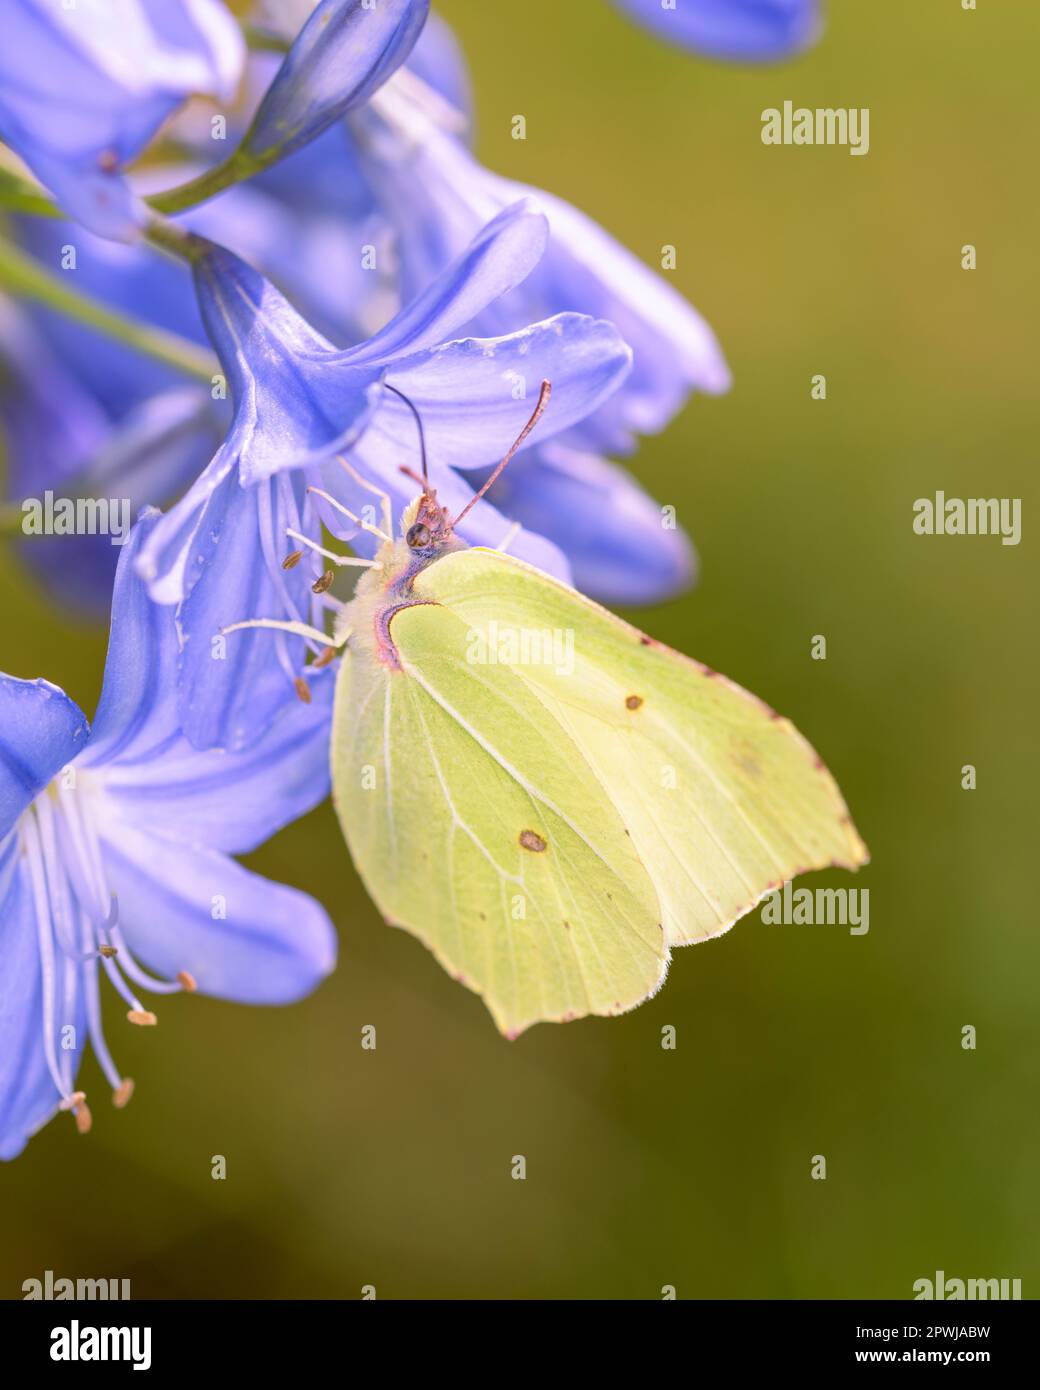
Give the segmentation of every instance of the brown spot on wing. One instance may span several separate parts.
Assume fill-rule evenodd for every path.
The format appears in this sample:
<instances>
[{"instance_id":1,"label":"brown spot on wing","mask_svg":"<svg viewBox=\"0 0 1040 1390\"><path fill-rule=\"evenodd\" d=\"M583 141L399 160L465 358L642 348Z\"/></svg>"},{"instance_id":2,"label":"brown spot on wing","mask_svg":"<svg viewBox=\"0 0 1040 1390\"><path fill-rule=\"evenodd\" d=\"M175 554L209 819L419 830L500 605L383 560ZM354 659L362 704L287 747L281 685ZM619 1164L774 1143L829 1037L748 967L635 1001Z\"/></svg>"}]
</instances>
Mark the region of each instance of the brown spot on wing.
<instances>
[{"instance_id":1,"label":"brown spot on wing","mask_svg":"<svg viewBox=\"0 0 1040 1390\"><path fill-rule=\"evenodd\" d=\"M519 842L520 846L532 852L544 852L548 848L546 840L536 832L532 830L526 829L519 834Z\"/></svg>"},{"instance_id":2,"label":"brown spot on wing","mask_svg":"<svg viewBox=\"0 0 1040 1390\"><path fill-rule=\"evenodd\" d=\"M639 709L643 703L643 697L633 694L626 697L625 702L626 708L633 711Z\"/></svg>"}]
</instances>

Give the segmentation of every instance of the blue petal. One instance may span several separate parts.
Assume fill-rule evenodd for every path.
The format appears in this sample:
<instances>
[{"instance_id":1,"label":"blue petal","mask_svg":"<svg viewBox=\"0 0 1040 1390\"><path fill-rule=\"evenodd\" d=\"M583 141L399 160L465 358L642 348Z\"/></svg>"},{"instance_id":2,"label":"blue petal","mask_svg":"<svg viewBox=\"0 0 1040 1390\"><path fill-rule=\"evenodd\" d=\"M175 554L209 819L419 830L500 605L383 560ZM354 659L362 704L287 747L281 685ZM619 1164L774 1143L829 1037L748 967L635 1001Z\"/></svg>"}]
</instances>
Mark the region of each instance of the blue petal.
<instances>
[{"instance_id":1,"label":"blue petal","mask_svg":"<svg viewBox=\"0 0 1040 1390\"><path fill-rule=\"evenodd\" d=\"M252 740L244 751L198 750L181 736L142 752L137 759L126 755L105 768L105 789L118 815L131 825L231 853L247 853L325 800L330 788L329 741L335 673L332 668L316 674L310 683L312 702L304 705L279 679L277 696L283 708L267 719L263 708L274 676L270 661L250 691L256 717L248 729Z\"/></svg>"},{"instance_id":2,"label":"blue petal","mask_svg":"<svg viewBox=\"0 0 1040 1390\"><path fill-rule=\"evenodd\" d=\"M105 764L166 739L176 728L175 695L177 644L173 610L153 603L137 570L139 553L161 514L149 508L134 526L120 556L113 590L110 634L101 696L96 713L90 748L83 761L87 765Z\"/></svg>"},{"instance_id":3,"label":"blue petal","mask_svg":"<svg viewBox=\"0 0 1040 1390\"><path fill-rule=\"evenodd\" d=\"M414 73L460 115L468 128L472 118L472 91L467 66L460 46L449 26L435 14L431 14L408 60L408 71Z\"/></svg>"},{"instance_id":4,"label":"blue petal","mask_svg":"<svg viewBox=\"0 0 1040 1390\"><path fill-rule=\"evenodd\" d=\"M472 240L444 267L415 287L405 308L366 342L345 354L352 364L388 363L404 354L412 354L444 342L466 325L491 303L523 281L531 273L545 251L548 232L547 222L530 201L522 198L512 202L483 226L477 226Z\"/></svg>"},{"instance_id":5,"label":"blue petal","mask_svg":"<svg viewBox=\"0 0 1040 1390\"><path fill-rule=\"evenodd\" d=\"M148 211L122 175L102 171L92 165L53 158L42 152L23 155L28 165L72 219L97 236L120 242L133 243L139 239Z\"/></svg>"},{"instance_id":6,"label":"blue petal","mask_svg":"<svg viewBox=\"0 0 1040 1390\"><path fill-rule=\"evenodd\" d=\"M505 337L494 339L463 339L394 363L385 380L412 400L422 419L433 481L438 467L479 468L502 457L529 418L543 379L552 382L550 405L535 430L539 440L569 428L595 410L616 388L630 370L631 353L613 325L576 314L563 314ZM389 442L395 456L410 455L414 467L417 460L415 422L406 404L392 395L382 403L371 427Z\"/></svg>"},{"instance_id":7,"label":"blue petal","mask_svg":"<svg viewBox=\"0 0 1040 1390\"><path fill-rule=\"evenodd\" d=\"M0 842L0 955L4 964L0 976L0 1160L11 1160L22 1150L33 1133L53 1115L60 1098L47 1066L43 1045L43 1001L37 926L25 858L19 851L18 837L13 833ZM86 1038L81 1002L75 1018L66 1021L76 1028L76 1038ZM76 1071L82 1058L83 1049L77 1048L71 1058Z\"/></svg>"},{"instance_id":8,"label":"blue petal","mask_svg":"<svg viewBox=\"0 0 1040 1390\"><path fill-rule=\"evenodd\" d=\"M635 434L661 430L693 388L716 394L729 388L730 373L710 327L673 287L586 216L561 199L499 177L482 167L462 144L427 119L419 137L366 111L357 117L365 126L364 160L380 198L395 227L401 263L402 294L409 295L435 275L492 212L521 198L547 216L551 235L544 257L518 288L500 298L471 323L470 331L495 336L562 311L578 311L612 321L635 354L632 374L611 402L583 425L577 438L588 447L604 451L629 450Z\"/></svg>"},{"instance_id":9,"label":"blue petal","mask_svg":"<svg viewBox=\"0 0 1040 1390\"><path fill-rule=\"evenodd\" d=\"M85 748L89 735L89 725L82 711L61 689L42 679L23 680L0 673L0 837L6 835L23 811L52 778Z\"/></svg>"},{"instance_id":10,"label":"blue petal","mask_svg":"<svg viewBox=\"0 0 1040 1390\"><path fill-rule=\"evenodd\" d=\"M261 629L238 631L217 642L222 628L258 617L283 618L293 610L303 622L311 621L309 584L316 576L310 564L302 563L286 573L279 563L295 544L284 537L291 518L278 491L269 480L244 489L233 473L212 497L202 517L193 558L200 576L176 613L183 643L179 677L179 715L187 737L198 747L242 748L254 741L288 704L299 704L291 679L302 671L306 651L301 638ZM261 516L261 504L270 507L270 519Z\"/></svg>"},{"instance_id":11,"label":"blue petal","mask_svg":"<svg viewBox=\"0 0 1040 1390\"><path fill-rule=\"evenodd\" d=\"M235 246L241 255L282 288L304 317L323 334L344 342L362 338L387 316L388 277L365 268L363 248L370 244L380 253L388 238L381 218L371 206L361 210L319 205L324 192L316 181L320 170L299 166L316 152L338 189L348 182L352 167L343 129L339 126L255 180L234 187L181 217L182 224L218 243ZM337 150L324 148L334 140Z\"/></svg>"},{"instance_id":12,"label":"blue petal","mask_svg":"<svg viewBox=\"0 0 1040 1390\"><path fill-rule=\"evenodd\" d=\"M659 0L614 0L619 5L665 40L716 58L744 60L768 60L786 57L802 50L817 39L821 26L819 0L680 0L666 8Z\"/></svg>"},{"instance_id":13,"label":"blue petal","mask_svg":"<svg viewBox=\"0 0 1040 1390\"><path fill-rule=\"evenodd\" d=\"M489 493L490 500L510 517L558 544L570 562L576 586L584 593L609 605L662 603L692 585L696 576L696 554L684 532L667 524L667 515L623 470L601 458L554 441L521 455L501 476Z\"/></svg>"},{"instance_id":14,"label":"blue petal","mask_svg":"<svg viewBox=\"0 0 1040 1390\"><path fill-rule=\"evenodd\" d=\"M259 273L225 249L212 244L195 262L195 280L204 322L226 372L236 414L224 448L239 464L244 486L283 471L321 460L344 446L362 427L382 371L377 367L354 366L330 346Z\"/></svg>"},{"instance_id":15,"label":"blue petal","mask_svg":"<svg viewBox=\"0 0 1040 1390\"><path fill-rule=\"evenodd\" d=\"M231 634L216 643L222 627L246 618L283 615L282 597L269 578L257 516L260 488L242 489L231 471L204 508L193 555L200 578L181 607L153 602L141 573L141 559L167 519L149 509L138 522L120 560L113 600L111 633L102 694L85 763L132 768L120 781L140 787L138 794L146 799L167 781L199 782L205 769L193 762L188 740L200 748L239 749L264 738L286 712L293 715L286 738L323 727L328 715L327 681L315 680L312 713L305 719L296 713L300 702L288 673L302 671L305 650L300 639L257 629ZM285 800L272 799L266 807L243 806L241 825L229 812L226 830L228 847L253 844L253 825L265 824L270 832L324 797L324 772L312 779L308 763L308 791L298 787L293 774L280 773L288 790ZM303 564L283 576L289 598L298 604L303 620L310 620L308 581L314 577ZM228 778L254 775L239 764L235 774L229 753L220 764ZM285 516L278 512L272 519L272 535L284 534ZM284 643L288 672L278 664L279 643ZM175 795L186 798L192 790L186 785Z\"/></svg>"},{"instance_id":16,"label":"blue petal","mask_svg":"<svg viewBox=\"0 0 1040 1390\"><path fill-rule=\"evenodd\" d=\"M4 46L0 52L0 133L72 214L101 235L129 239L135 236L144 211L116 170L139 154L171 111L195 90L230 97L241 69L245 49L239 29L218 0L165 0L161 6L145 0L128 0L117 7L100 3L61 4L54 0L9 0L5 14Z\"/></svg>"},{"instance_id":17,"label":"blue petal","mask_svg":"<svg viewBox=\"0 0 1040 1390\"><path fill-rule=\"evenodd\" d=\"M219 851L143 832L122 821L102 826L102 856L108 881L119 902L121 926L132 952L151 970L170 979L187 970L204 993L251 1004L285 1004L305 996L335 967L336 936L325 910L308 895L250 872Z\"/></svg>"},{"instance_id":18,"label":"blue petal","mask_svg":"<svg viewBox=\"0 0 1040 1390\"><path fill-rule=\"evenodd\" d=\"M428 15L429 0L383 0L374 8L358 0L321 0L300 32L260 106L244 145L249 155L268 156L273 149L287 154L317 136L350 110L364 103L408 57Z\"/></svg>"}]
</instances>

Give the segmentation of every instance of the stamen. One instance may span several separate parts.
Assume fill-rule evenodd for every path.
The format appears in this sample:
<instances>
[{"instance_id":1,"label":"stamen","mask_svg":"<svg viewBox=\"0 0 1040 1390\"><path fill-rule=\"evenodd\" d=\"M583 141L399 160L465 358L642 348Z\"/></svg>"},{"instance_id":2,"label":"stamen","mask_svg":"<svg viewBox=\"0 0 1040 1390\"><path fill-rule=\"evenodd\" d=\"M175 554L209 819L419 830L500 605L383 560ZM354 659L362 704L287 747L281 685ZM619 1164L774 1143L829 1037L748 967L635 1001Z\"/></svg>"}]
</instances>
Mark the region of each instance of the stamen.
<instances>
[{"instance_id":1,"label":"stamen","mask_svg":"<svg viewBox=\"0 0 1040 1390\"><path fill-rule=\"evenodd\" d=\"M131 1012L145 1013L143 1006L130 989L121 973L111 958L101 957L101 963L109 979L125 1002L130 1006Z\"/></svg>"},{"instance_id":2,"label":"stamen","mask_svg":"<svg viewBox=\"0 0 1040 1390\"><path fill-rule=\"evenodd\" d=\"M120 931L115 927L112 932L112 936L119 949L119 964L126 977L139 987L153 993L166 994L178 993L183 988L178 982L161 979L150 975L137 963Z\"/></svg>"},{"instance_id":3,"label":"stamen","mask_svg":"<svg viewBox=\"0 0 1040 1390\"><path fill-rule=\"evenodd\" d=\"M254 619L233 624L221 629L221 634L225 635L248 628L261 628L287 631L296 635L308 637L312 640L323 645L327 644L328 638L327 634L316 628L304 623L271 619Z\"/></svg>"},{"instance_id":4,"label":"stamen","mask_svg":"<svg viewBox=\"0 0 1040 1390\"><path fill-rule=\"evenodd\" d=\"M106 885L98 847L85 821L79 793L71 789L61 796L59 804L63 813L58 822L62 840L68 851L62 859L69 872L77 898L95 921L103 923L108 920L111 909L111 896Z\"/></svg>"},{"instance_id":5,"label":"stamen","mask_svg":"<svg viewBox=\"0 0 1040 1390\"><path fill-rule=\"evenodd\" d=\"M353 523L363 530L386 542L392 541L392 537L382 530L363 520L352 511L326 491L316 486L309 486L307 491L322 498L337 511L344 515ZM343 463L343 459L338 460Z\"/></svg>"},{"instance_id":6,"label":"stamen","mask_svg":"<svg viewBox=\"0 0 1040 1390\"><path fill-rule=\"evenodd\" d=\"M183 970L178 973L176 978L182 989L186 992L193 993L197 991L198 987L195 977L188 972Z\"/></svg>"},{"instance_id":7,"label":"stamen","mask_svg":"<svg viewBox=\"0 0 1040 1390\"><path fill-rule=\"evenodd\" d=\"M393 530L393 516L391 500L387 492L377 487L369 481L342 455L337 455L337 461L343 468L356 482L362 488L381 499L382 517L384 531L392 536Z\"/></svg>"},{"instance_id":8,"label":"stamen","mask_svg":"<svg viewBox=\"0 0 1040 1390\"><path fill-rule=\"evenodd\" d=\"M73 1112L78 1133L82 1135L89 1133L92 1128L92 1114L84 1099L76 1108Z\"/></svg>"},{"instance_id":9,"label":"stamen","mask_svg":"<svg viewBox=\"0 0 1040 1390\"><path fill-rule=\"evenodd\" d=\"M128 1021L138 1026L157 1026L157 1016L152 1012L138 1008L135 1008L128 1011L127 1016Z\"/></svg>"},{"instance_id":10,"label":"stamen","mask_svg":"<svg viewBox=\"0 0 1040 1390\"><path fill-rule=\"evenodd\" d=\"M56 982L53 938L49 903L44 873L43 853L35 815L29 815L23 819L26 852L37 932L41 975L42 1015L44 1053L48 1069L59 1095L68 1096L68 1089L58 1064L55 1043L55 994Z\"/></svg>"},{"instance_id":11,"label":"stamen","mask_svg":"<svg viewBox=\"0 0 1040 1390\"><path fill-rule=\"evenodd\" d=\"M330 551L302 534L290 528L286 530L287 535L298 541L338 566L351 566L372 568L378 566L376 561L355 557L342 556Z\"/></svg>"},{"instance_id":12,"label":"stamen","mask_svg":"<svg viewBox=\"0 0 1040 1390\"><path fill-rule=\"evenodd\" d=\"M301 621L302 617L285 582L283 565L277 560L274 547L280 544L280 531L276 529L272 508L273 479L257 486L257 511L262 553L269 573L286 612L292 620ZM276 651L279 662L287 676L293 678L293 662L284 637L279 635L276 644Z\"/></svg>"},{"instance_id":13,"label":"stamen","mask_svg":"<svg viewBox=\"0 0 1040 1390\"><path fill-rule=\"evenodd\" d=\"M98 947L98 954L102 957L108 959L112 959L118 956L118 949L110 945L103 944Z\"/></svg>"},{"instance_id":14,"label":"stamen","mask_svg":"<svg viewBox=\"0 0 1040 1390\"><path fill-rule=\"evenodd\" d=\"M110 1086L116 1090L122 1083L121 1078L107 1045L102 1028L97 957L93 956L83 967L84 994L89 1035L94 1053ZM85 912L80 912L81 940L88 949L94 938L93 929Z\"/></svg>"},{"instance_id":15,"label":"stamen","mask_svg":"<svg viewBox=\"0 0 1040 1390\"><path fill-rule=\"evenodd\" d=\"M68 1111L73 1110L84 1102L86 1098L85 1092L81 1091L76 1091L63 1098L59 1103L58 1107L59 1111Z\"/></svg>"},{"instance_id":16,"label":"stamen","mask_svg":"<svg viewBox=\"0 0 1040 1390\"><path fill-rule=\"evenodd\" d=\"M312 704L312 697L311 692L306 680L303 676L297 676L294 680L294 688L299 699L304 703L308 705Z\"/></svg>"},{"instance_id":17,"label":"stamen","mask_svg":"<svg viewBox=\"0 0 1040 1390\"><path fill-rule=\"evenodd\" d=\"M125 1078L115 1089L113 1093L112 1100L113 1105L119 1109L124 1109L132 1097L134 1090L134 1081L129 1078Z\"/></svg>"},{"instance_id":18,"label":"stamen","mask_svg":"<svg viewBox=\"0 0 1040 1390\"><path fill-rule=\"evenodd\" d=\"M293 569L299 562L304 554L303 550L297 550L290 553L282 562L282 568L287 571Z\"/></svg>"},{"instance_id":19,"label":"stamen","mask_svg":"<svg viewBox=\"0 0 1040 1390\"><path fill-rule=\"evenodd\" d=\"M328 569L312 584L312 592L317 595L324 594L330 589L335 577L335 571L332 569Z\"/></svg>"},{"instance_id":20,"label":"stamen","mask_svg":"<svg viewBox=\"0 0 1040 1390\"><path fill-rule=\"evenodd\" d=\"M312 669L321 669L327 666L334 660L338 653L338 649L334 646L328 645L311 664Z\"/></svg>"},{"instance_id":21,"label":"stamen","mask_svg":"<svg viewBox=\"0 0 1040 1390\"><path fill-rule=\"evenodd\" d=\"M76 947L74 932L72 928L68 884L58 852L54 821L54 814L50 800L46 795L35 801L34 808L39 830L47 889L52 911L52 921L58 941L64 954L76 960L82 959Z\"/></svg>"}]
</instances>

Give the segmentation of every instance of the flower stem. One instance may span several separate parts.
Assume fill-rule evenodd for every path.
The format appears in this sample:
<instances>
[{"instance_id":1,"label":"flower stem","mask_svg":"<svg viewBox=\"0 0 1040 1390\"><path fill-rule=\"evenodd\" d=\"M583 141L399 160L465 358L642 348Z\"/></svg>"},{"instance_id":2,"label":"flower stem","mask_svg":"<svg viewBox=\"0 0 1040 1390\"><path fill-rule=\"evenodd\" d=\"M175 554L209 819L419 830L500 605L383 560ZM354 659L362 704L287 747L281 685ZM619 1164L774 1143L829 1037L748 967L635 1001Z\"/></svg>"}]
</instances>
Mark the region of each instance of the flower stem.
<instances>
[{"instance_id":1,"label":"flower stem","mask_svg":"<svg viewBox=\"0 0 1040 1390\"><path fill-rule=\"evenodd\" d=\"M0 288L29 301L44 305L161 361L184 373L209 383L220 370L215 358L202 347L178 335L129 317L90 297L70 288L60 279L8 241L0 239Z\"/></svg>"},{"instance_id":2,"label":"flower stem","mask_svg":"<svg viewBox=\"0 0 1040 1390\"><path fill-rule=\"evenodd\" d=\"M62 216L60 209L39 189L8 168L0 166L0 207L8 211L57 218Z\"/></svg>"},{"instance_id":3,"label":"flower stem","mask_svg":"<svg viewBox=\"0 0 1040 1390\"><path fill-rule=\"evenodd\" d=\"M222 162L189 181L145 198L145 202L156 211L165 215L170 215L190 209L206 201L263 169L270 161L262 162L249 158L240 148Z\"/></svg>"}]
</instances>

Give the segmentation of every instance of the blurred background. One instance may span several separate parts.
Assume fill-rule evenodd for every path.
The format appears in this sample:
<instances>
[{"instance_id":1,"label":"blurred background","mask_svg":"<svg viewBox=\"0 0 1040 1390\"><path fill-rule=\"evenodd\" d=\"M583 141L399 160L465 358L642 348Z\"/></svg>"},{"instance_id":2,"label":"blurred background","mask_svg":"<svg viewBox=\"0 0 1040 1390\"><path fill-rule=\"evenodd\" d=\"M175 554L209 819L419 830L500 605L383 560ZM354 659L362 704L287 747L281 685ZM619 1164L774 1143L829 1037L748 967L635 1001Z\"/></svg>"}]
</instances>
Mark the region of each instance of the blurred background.
<instances>
[{"instance_id":1,"label":"blurred background","mask_svg":"<svg viewBox=\"0 0 1040 1390\"><path fill-rule=\"evenodd\" d=\"M870 934L856 938L839 926L767 926L753 913L718 941L676 952L667 985L652 1002L617 1020L538 1026L513 1044L500 1039L478 998L453 983L415 939L384 926L358 883L328 805L282 834L248 862L323 899L341 931L341 968L310 1001L267 1013L194 997L168 1002L157 1030L123 1029L110 996L109 1036L138 1093L122 1114L99 1099L89 1139L56 1121L0 1172L0 1297L17 1297L29 1276L130 1278L134 1298L357 1297L371 1284L381 1297L657 1298L668 1284L683 1298L911 1297L919 1277L1021 1278L1025 1298L1040 1290L1036 859L1038 759L1036 340L1040 206L1035 175L1037 10L1020 2L963 12L957 0L833 6L822 43L796 62L756 70L702 61L660 43L599 0L529 0L521 7L438 0L472 63L479 156L495 170L567 196L656 266L664 242L679 249L674 280L715 327L736 377L729 396L697 399L631 466L692 532L703 562L698 589L667 607L631 615L649 632L735 678L799 723L835 772L874 860L858 879L818 874L802 885L870 888ZM7 547L0 571L0 669L59 682L90 712L99 691L106 635L50 605ZM871 153L762 145L760 112L789 98L797 105L870 107ZM912 503L935 494L1023 498L1023 541L913 535ZM527 115L527 142L509 138L513 114ZM977 246L978 270L961 270L961 245ZM813 374L827 375L827 401L810 399ZM88 1059L82 1083L102 1094L96 1063ZM827 1181L810 1179L813 1155L827 1157ZM827 660L810 659L813 635L827 636ZM960 788L965 763L977 766L978 790ZM211 1179L212 1156L226 1156L227 1180ZM961 1028L977 1028L977 1051L961 1049ZM377 1051L360 1048L367 1024L377 1027ZM677 1028L676 1050L661 1050L664 1025ZM527 1157L526 1181L510 1177L517 1154Z\"/></svg>"}]
</instances>

